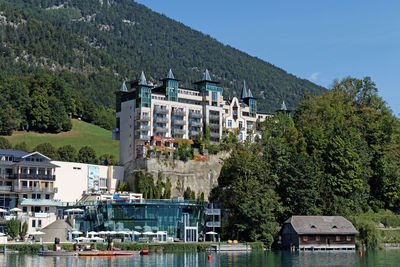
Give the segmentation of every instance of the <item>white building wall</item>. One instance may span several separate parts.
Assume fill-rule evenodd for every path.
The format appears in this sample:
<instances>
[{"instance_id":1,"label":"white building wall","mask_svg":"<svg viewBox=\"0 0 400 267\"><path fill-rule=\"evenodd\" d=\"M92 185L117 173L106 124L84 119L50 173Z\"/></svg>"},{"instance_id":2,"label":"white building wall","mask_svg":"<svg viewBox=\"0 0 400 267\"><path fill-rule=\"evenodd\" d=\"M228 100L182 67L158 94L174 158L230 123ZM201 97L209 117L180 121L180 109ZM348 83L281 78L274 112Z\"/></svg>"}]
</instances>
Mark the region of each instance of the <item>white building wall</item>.
<instances>
[{"instance_id":1,"label":"white building wall","mask_svg":"<svg viewBox=\"0 0 400 267\"><path fill-rule=\"evenodd\" d=\"M135 150L134 145L134 124L135 104L135 100L132 100L121 103L120 122L120 164L124 164L128 162L133 159Z\"/></svg>"},{"instance_id":2,"label":"white building wall","mask_svg":"<svg viewBox=\"0 0 400 267\"><path fill-rule=\"evenodd\" d=\"M88 191L88 182L89 166L94 166L99 167L100 173L100 178L107 178L107 191L115 191L118 181L122 182L124 175L124 171L123 167L119 166L106 166L90 164L78 163L71 162L51 161L60 167L56 169L56 178L55 185L58 189L58 191L54 196L54 200L60 200L64 202L74 202L80 199L84 191Z\"/></svg>"}]
</instances>

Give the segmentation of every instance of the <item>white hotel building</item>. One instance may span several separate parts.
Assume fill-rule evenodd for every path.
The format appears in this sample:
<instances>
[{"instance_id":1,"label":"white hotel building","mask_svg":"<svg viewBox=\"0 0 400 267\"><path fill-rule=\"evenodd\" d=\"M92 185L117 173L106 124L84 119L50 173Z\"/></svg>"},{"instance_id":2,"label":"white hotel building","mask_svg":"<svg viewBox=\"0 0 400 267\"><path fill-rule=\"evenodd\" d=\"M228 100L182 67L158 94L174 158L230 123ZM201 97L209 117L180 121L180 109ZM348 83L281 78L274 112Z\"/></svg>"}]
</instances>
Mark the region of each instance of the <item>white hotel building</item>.
<instances>
[{"instance_id":1,"label":"white hotel building","mask_svg":"<svg viewBox=\"0 0 400 267\"><path fill-rule=\"evenodd\" d=\"M162 81L162 85L156 86L146 80L143 71L139 80L135 80L122 85L121 89L116 94L117 128L113 133L113 139L120 139L120 161L122 165L137 158L144 157L145 147L151 146L173 148L177 145L176 141L184 139L193 139L203 132L203 127L207 124L210 129L210 143L219 143L223 134L223 127L229 131L238 130L240 139L245 140L250 132L254 133L257 129L257 124L271 114L257 112L257 101L244 83L240 99L235 97L231 100L223 100L223 89L218 86L218 82L212 80L207 69L202 80L194 83L194 89L180 87L171 70Z\"/></svg>"}]
</instances>

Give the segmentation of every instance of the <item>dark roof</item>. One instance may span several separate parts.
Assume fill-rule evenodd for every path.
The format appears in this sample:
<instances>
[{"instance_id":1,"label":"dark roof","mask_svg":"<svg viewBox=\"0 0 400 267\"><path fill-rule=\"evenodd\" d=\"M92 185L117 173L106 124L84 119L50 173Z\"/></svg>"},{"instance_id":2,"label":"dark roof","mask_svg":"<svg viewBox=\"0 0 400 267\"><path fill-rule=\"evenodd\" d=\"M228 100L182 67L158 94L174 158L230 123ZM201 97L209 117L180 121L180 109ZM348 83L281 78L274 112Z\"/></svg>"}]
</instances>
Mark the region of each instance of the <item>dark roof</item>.
<instances>
[{"instance_id":1,"label":"dark roof","mask_svg":"<svg viewBox=\"0 0 400 267\"><path fill-rule=\"evenodd\" d=\"M245 81L243 81L243 87L241 93L241 99L247 98L248 96L248 92L247 90Z\"/></svg>"},{"instance_id":2,"label":"dark roof","mask_svg":"<svg viewBox=\"0 0 400 267\"><path fill-rule=\"evenodd\" d=\"M60 166L53 164L49 162L42 162L26 161L22 161L20 162L14 162L13 165L16 166L20 165L27 166L44 167L55 168Z\"/></svg>"},{"instance_id":3,"label":"dark roof","mask_svg":"<svg viewBox=\"0 0 400 267\"><path fill-rule=\"evenodd\" d=\"M0 149L0 155L8 155L18 158L20 158L30 153L27 152L18 150L16 150Z\"/></svg>"},{"instance_id":4,"label":"dark roof","mask_svg":"<svg viewBox=\"0 0 400 267\"><path fill-rule=\"evenodd\" d=\"M295 231L299 234L358 234L358 232L350 221L349 221L342 216L293 216L286 220L284 224L291 224Z\"/></svg>"}]
</instances>

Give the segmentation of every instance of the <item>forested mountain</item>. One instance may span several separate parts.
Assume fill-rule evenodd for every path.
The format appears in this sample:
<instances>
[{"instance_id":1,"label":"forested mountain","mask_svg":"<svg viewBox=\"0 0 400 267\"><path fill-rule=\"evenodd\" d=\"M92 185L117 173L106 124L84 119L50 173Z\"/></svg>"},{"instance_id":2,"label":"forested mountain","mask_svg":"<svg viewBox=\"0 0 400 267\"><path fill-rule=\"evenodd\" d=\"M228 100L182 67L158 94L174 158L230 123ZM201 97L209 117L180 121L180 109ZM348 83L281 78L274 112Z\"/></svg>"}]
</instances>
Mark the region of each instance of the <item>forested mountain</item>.
<instances>
[{"instance_id":1,"label":"forested mountain","mask_svg":"<svg viewBox=\"0 0 400 267\"><path fill-rule=\"evenodd\" d=\"M144 70L149 78L157 81L164 76L168 69L172 68L176 76L186 85L200 78L205 68L209 69L216 80L221 81L227 95L238 95L243 80L246 80L254 95L260 99L259 106L260 110L272 111L278 108L281 101L285 100L289 107L295 107L304 91L314 95L323 93L324 89L306 80L299 79L268 63L220 43L212 38L129 0L8 0L2 0L0 20L1 24L3 59L1 63L2 72L25 74L29 71L27 66L45 66L60 75L68 82L73 81L74 89L82 93L96 103L113 106L114 100L113 92L122 80L136 77L140 71ZM68 75L66 72L82 75Z\"/></svg>"}]
</instances>

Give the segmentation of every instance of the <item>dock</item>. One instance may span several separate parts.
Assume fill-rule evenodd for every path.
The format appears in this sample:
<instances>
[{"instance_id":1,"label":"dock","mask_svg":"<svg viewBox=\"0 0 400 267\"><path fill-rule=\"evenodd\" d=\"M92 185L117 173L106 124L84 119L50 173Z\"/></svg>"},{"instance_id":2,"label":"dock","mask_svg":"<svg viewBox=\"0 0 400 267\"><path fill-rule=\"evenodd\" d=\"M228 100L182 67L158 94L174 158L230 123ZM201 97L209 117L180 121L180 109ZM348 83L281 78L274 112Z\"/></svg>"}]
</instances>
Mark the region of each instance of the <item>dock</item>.
<instances>
[{"instance_id":1,"label":"dock","mask_svg":"<svg viewBox=\"0 0 400 267\"><path fill-rule=\"evenodd\" d=\"M227 251L232 251L230 252L239 251L251 251L251 249L250 245L246 244L219 244L217 245L212 245L207 249L210 251L222 252Z\"/></svg>"}]
</instances>

